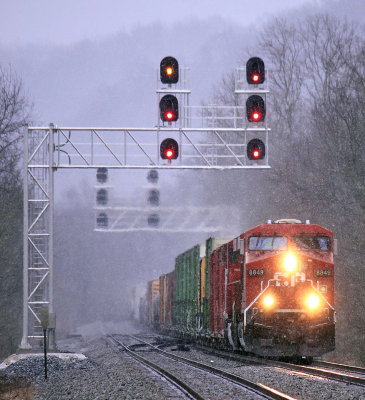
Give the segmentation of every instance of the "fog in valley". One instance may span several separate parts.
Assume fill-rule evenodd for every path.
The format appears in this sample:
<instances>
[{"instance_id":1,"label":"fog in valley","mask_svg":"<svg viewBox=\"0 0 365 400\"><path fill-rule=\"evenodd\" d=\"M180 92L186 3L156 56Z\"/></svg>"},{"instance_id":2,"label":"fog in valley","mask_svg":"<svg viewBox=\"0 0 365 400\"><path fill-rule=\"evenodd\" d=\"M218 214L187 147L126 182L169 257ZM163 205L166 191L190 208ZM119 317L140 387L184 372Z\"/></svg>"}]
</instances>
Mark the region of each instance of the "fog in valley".
<instances>
[{"instance_id":1,"label":"fog in valley","mask_svg":"<svg viewBox=\"0 0 365 400\"><path fill-rule=\"evenodd\" d=\"M215 222L219 231L186 233L144 232L95 233L95 198L96 170L58 170L55 174L55 207L54 296L58 336L82 331L83 326L99 321L117 323L130 317L130 289L173 270L176 255L213 236L236 236L250 228L269 219L289 218L306 219L332 230L339 241L340 255L335 259L338 320L338 351L341 355L351 348L359 349L349 353L349 358L365 360L365 339L363 331L365 316L363 260L365 255L364 243L365 145L365 87L364 6L361 1L282 1L274 7L270 1L262 1L260 7L266 13L251 11L249 2L228 1L226 10L222 10L221 2L189 2L173 15L147 1L140 10L125 6L125 17L116 18L113 14L122 15L123 7L111 0L110 20L92 1L89 9L84 1L80 10L73 10L71 2L65 2L65 10L58 1L54 11L49 3L41 0L32 12L24 2L3 2L9 16L0 31L0 65L13 71L22 81L25 95L31 104L27 120L31 126L46 126L51 122L59 126L78 127L155 127L159 115L156 97L157 72L161 58L170 55L176 57L182 66L190 67L191 105L211 104L232 105L231 76L237 66L244 65L250 56L262 56L271 75L269 163L271 170L201 171L160 171L159 185L161 206L221 207ZM110 194L121 204L135 203L147 207L147 170L114 170L109 173ZM21 254L21 218L18 204L17 232L19 244L4 251L3 264L17 253L11 285L3 284L3 291L15 291L21 295L22 258ZM21 336L21 316L5 345L14 348ZM318 66L310 59L317 51L321 62ZM350 339L345 336L349 325L353 334ZM2 218L10 213L2 205ZM12 324L10 312L3 320ZM21 311L21 297L14 304ZM349 103L355 110L351 108L351 118L347 118ZM44 6L44 28L40 18ZM1 277L8 275L4 266ZM93 5L100 18L92 13ZM352 71L354 80L345 71ZM30 13L26 23L25 12Z\"/></svg>"}]
</instances>

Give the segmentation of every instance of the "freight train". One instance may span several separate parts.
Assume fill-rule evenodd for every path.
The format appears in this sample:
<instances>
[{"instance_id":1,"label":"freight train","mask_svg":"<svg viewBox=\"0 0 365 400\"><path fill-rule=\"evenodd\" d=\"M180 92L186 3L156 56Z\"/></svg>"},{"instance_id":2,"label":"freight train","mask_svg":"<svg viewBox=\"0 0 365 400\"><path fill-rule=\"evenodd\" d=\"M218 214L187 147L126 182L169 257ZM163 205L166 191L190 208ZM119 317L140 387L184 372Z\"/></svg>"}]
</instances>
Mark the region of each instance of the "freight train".
<instances>
[{"instance_id":1,"label":"freight train","mask_svg":"<svg viewBox=\"0 0 365 400\"><path fill-rule=\"evenodd\" d=\"M282 219L261 224L234 238L209 238L204 245L197 245L177 256L174 270L149 283L142 313L149 326L166 333L189 338L218 347L224 347L268 357L308 357L318 356L335 349L334 267L333 259L335 243L332 232L318 225L291 219Z\"/></svg>"}]
</instances>

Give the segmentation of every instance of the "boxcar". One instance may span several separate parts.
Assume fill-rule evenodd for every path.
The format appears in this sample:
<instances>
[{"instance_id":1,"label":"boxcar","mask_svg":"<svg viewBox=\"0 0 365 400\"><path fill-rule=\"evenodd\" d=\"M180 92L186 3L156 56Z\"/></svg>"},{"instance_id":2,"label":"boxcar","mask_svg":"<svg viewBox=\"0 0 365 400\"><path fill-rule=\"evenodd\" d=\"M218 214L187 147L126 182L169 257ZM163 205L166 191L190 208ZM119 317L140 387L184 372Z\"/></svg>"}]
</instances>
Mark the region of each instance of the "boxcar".
<instances>
[{"instance_id":1,"label":"boxcar","mask_svg":"<svg viewBox=\"0 0 365 400\"><path fill-rule=\"evenodd\" d=\"M221 246L211 253L209 269L210 267L210 336L214 339L222 340L225 336L225 328L232 323L236 324L239 319L241 310L243 287L241 276L241 268L243 261L243 257L240 253L240 236ZM229 340L228 336L226 334L226 339Z\"/></svg>"},{"instance_id":2,"label":"boxcar","mask_svg":"<svg viewBox=\"0 0 365 400\"><path fill-rule=\"evenodd\" d=\"M159 279L156 280L148 281L147 288L146 304L147 324L152 328L158 327L159 323L158 307L159 303Z\"/></svg>"},{"instance_id":3,"label":"boxcar","mask_svg":"<svg viewBox=\"0 0 365 400\"><path fill-rule=\"evenodd\" d=\"M171 329L172 323L172 309L173 299L174 277L174 271L166 274L161 275L159 279L159 313L160 329L163 330Z\"/></svg>"},{"instance_id":4,"label":"boxcar","mask_svg":"<svg viewBox=\"0 0 365 400\"><path fill-rule=\"evenodd\" d=\"M211 294L210 285L210 261L211 253L216 249L226 243L233 239L230 237L211 237L206 240L206 254L204 262L201 268L201 277L203 289L202 296L202 325L201 334L205 336L210 336L210 304L210 292Z\"/></svg>"},{"instance_id":5,"label":"boxcar","mask_svg":"<svg viewBox=\"0 0 365 400\"><path fill-rule=\"evenodd\" d=\"M137 322L139 321L144 322L146 321L141 321L141 310L144 307L143 302L145 301L146 293L147 289L145 284L139 284L132 289L132 293L130 307L130 314L132 321Z\"/></svg>"},{"instance_id":6,"label":"boxcar","mask_svg":"<svg viewBox=\"0 0 365 400\"><path fill-rule=\"evenodd\" d=\"M183 333L195 335L199 332L201 324L200 307L200 262L205 254L205 245L197 245L192 248L179 255L176 259L174 281L174 293L173 316L174 324L176 329Z\"/></svg>"}]
</instances>

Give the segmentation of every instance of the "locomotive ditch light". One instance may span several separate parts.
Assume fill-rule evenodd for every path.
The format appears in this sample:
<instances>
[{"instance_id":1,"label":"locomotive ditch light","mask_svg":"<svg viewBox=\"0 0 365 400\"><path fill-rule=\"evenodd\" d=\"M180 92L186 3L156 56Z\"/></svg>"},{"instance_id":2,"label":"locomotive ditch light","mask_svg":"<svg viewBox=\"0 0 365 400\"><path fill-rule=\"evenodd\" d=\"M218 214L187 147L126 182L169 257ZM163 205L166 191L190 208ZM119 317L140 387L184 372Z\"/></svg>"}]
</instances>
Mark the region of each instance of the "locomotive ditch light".
<instances>
[{"instance_id":1,"label":"locomotive ditch light","mask_svg":"<svg viewBox=\"0 0 365 400\"><path fill-rule=\"evenodd\" d=\"M285 257L284 262L284 266L286 271L289 272L294 272L296 269L296 259L294 255L292 254L287 254Z\"/></svg>"},{"instance_id":2,"label":"locomotive ditch light","mask_svg":"<svg viewBox=\"0 0 365 400\"><path fill-rule=\"evenodd\" d=\"M316 309L319 305L320 301L319 296L318 296L315 294L311 294L307 297L306 302L307 306L311 309L313 310Z\"/></svg>"},{"instance_id":3,"label":"locomotive ditch light","mask_svg":"<svg viewBox=\"0 0 365 400\"><path fill-rule=\"evenodd\" d=\"M269 295L266 295L263 300L263 303L266 308L271 308L274 304L275 301L274 300L273 296Z\"/></svg>"}]
</instances>

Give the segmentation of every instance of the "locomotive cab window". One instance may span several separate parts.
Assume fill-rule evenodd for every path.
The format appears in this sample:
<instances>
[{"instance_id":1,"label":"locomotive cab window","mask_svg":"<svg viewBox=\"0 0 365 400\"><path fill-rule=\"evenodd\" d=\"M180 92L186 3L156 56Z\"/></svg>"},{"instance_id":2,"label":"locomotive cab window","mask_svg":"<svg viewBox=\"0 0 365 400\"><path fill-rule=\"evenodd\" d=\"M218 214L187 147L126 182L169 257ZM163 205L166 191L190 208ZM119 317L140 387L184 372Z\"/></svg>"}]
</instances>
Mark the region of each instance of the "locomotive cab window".
<instances>
[{"instance_id":1,"label":"locomotive cab window","mask_svg":"<svg viewBox=\"0 0 365 400\"><path fill-rule=\"evenodd\" d=\"M287 238L282 236L250 236L248 243L248 249L254 251L258 251L262 250L266 251L279 250L287 250Z\"/></svg>"},{"instance_id":2,"label":"locomotive cab window","mask_svg":"<svg viewBox=\"0 0 365 400\"><path fill-rule=\"evenodd\" d=\"M309 250L330 251L331 249L331 241L330 237L326 236L310 235L300 235L296 236L293 236L292 239L296 246L298 250Z\"/></svg>"}]
</instances>

